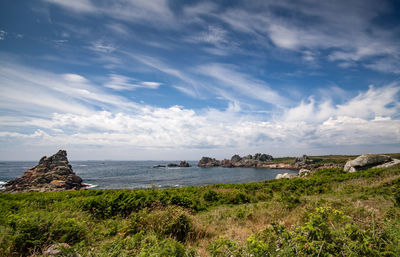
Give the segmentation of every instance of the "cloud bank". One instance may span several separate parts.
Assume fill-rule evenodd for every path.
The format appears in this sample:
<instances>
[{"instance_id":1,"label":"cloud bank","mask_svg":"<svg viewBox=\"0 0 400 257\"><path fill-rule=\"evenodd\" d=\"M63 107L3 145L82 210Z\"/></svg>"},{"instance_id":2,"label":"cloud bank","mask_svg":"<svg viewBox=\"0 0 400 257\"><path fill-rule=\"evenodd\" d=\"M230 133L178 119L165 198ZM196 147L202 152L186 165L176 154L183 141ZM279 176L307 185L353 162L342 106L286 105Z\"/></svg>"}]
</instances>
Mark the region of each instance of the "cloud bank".
<instances>
[{"instance_id":1,"label":"cloud bank","mask_svg":"<svg viewBox=\"0 0 400 257\"><path fill-rule=\"evenodd\" d=\"M89 146L94 147L118 147L151 150L156 149L176 150L181 149L195 149L199 152L209 149L237 149L243 151L257 147L267 147L272 151L282 148L312 149L316 148L329 150L333 147L346 147L358 145L391 145L400 143L400 120L398 114L400 110L399 94L400 88L399 84L392 84L377 88L371 85L368 90L340 104L332 104L331 99L316 99L313 95L307 100L290 107L279 108L272 116L265 116L229 107L224 110L208 108L193 110L178 106L163 108L133 102L123 97L109 94L101 90L89 79L77 74L58 74L41 71L15 64L12 68L0 68L0 76L3 82L0 88L0 100L2 109L13 115L3 115L0 120L0 141L6 146L11 138L13 143L22 147L49 147L68 146L74 148ZM17 132L15 127L22 131Z\"/></svg>"}]
</instances>

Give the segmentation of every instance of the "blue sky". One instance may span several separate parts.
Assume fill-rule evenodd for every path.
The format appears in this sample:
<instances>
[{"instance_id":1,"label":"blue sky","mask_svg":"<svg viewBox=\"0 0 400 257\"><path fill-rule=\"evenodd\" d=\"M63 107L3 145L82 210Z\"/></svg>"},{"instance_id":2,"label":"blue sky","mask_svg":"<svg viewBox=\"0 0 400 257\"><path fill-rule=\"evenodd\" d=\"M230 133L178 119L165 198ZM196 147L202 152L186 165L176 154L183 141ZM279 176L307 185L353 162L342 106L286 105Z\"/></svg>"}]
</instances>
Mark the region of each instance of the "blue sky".
<instances>
[{"instance_id":1,"label":"blue sky","mask_svg":"<svg viewBox=\"0 0 400 257\"><path fill-rule=\"evenodd\" d=\"M278 156L294 156L302 154L359 154L369 152L400 152L400 6L398 1L211 1L125 0L109 1L79 0L54 0L20 1L3 0L0 4L0 160L36 159L65 148L73 160L98 159L146 160L151 159L198 159L206 155L222 158L237 154L263 152Z\"/></svg>"}]
</instances>

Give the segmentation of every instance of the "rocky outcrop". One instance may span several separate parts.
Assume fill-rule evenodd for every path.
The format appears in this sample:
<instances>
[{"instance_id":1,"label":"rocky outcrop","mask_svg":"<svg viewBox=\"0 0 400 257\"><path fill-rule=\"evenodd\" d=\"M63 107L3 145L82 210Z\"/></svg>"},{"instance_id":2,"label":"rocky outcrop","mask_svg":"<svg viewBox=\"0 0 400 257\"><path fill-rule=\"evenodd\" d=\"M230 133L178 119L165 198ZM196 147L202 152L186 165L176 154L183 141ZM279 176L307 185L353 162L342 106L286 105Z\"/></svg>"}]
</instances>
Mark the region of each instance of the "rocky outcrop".
<instances>
[{"instance_id":1,"label":"rocky outcrop","mask_svg":"<svg viewBox=\"0 0 400 257\"><path fill-rule=\"evenodd\" d=\"M360 156L353 160L348 161L344 166L344 170L350 172L355 172L361 170L376 167L380 167L378 166L393 161L391 157L387 155L373 154L365 154Z\"/></svg>"},{"instance_id":2,"label":"rocky outcrop","mask_svg":"<svg viewBox=\"0 0 400 257\"><path fill-rule=\"evenodd\" d=\"M308 157L307 155L303 155L302 157L297 157L292 164L293 167L298 167L298 168L302 167L306 167L314 162L313 161L313 160Z\"/></svg>"},{"instance_id":3,"label":"rocky outcrop","mask_svg":"<svg viewBox=\"0 0 400 257\"><path fill-rule=\"evenodd\" d=\"M273 160L273 156L266 154L257 153L254 155L249 155L242 157L236 154L232 156L230 160L226 159L225 159L221 161L215 160L214 158L204 157L199 161L198 166L201 167L212 167L219 166L228 168L235 167L245 167L262 168L261 165L265 162Z\"/></svg>"},{"instance_id":4,"label":"rocky outcrop","mask_svg":"<svg viewBox=\"0 0 400 257\"><path fill-rule=\"evenodd\" d=\"M86 188L86 185L82 184L82 179L73 172L72 168L67 159L67 152L64 150L60 150L52 156L48 157L45 156L40 159L38 165L24 172L22 176L8 182L4 185L4 192L43 192L47 191L76 190Z\"/></svg>"},{"instance_id":5,"label":"rocky outcrop","mask_svg":"<svg viewBox=\"0 0 400 257\"><path fill-rule=\"evenodd\" d=\"M181 161L179 165L179 167L191 167L191 166L188 162L184 161Z\"/></svg>"},{"instance_id":6,"label":"rocky outcrop","mask_svg":"<svg viewBox=\"0 0 400 257\"><path fill-rule=\"evenodd\" d=\"M231 160L225 159L220 162L220 166L226 168L231 168L233 167L232 162Z\"/></svg>"},{"instance_id":7,"label":"rocky outcrop","mask_svg":"<svg viewBox=\"0 0 400 257\"><path fill-rule=\"evenodd\" d=\"M159 165L161 164L153 166L153 168L164 168L167 166L163 165Z\"/></svg>"},{"instance_id":8,"label":"rocky outcrop","mask_svg":"<svg viewBox=\"0 0 400 257\"><path fill-rule=\"evenodd\" d=\"M202 157L200 161L198 162L198 166L201 167L213 167L220 166L220 162L214 158L206 157Z\"/></svg>"},{"instance_id":9,"label":"rocky outcrop","mask_svg":"<svg viewBox=\"0 0 400 257\"><path fill-rule=\"evenodd\" d=\"M261 162L271 161L275 159L270 155L266 154L256 153L253 157L253 159Z\"/></svg>"},{"instance_id":10,"label":"rocky outcrop","mask_svg":"<svg viewBox=\"0 0 400 257\"><path fill-rule=\"evenodd\" d=\"M233 163L235 163L240 162L242 158L238 155L236 154L232 156L230 161Z\"/></svg>"}]
</instances>

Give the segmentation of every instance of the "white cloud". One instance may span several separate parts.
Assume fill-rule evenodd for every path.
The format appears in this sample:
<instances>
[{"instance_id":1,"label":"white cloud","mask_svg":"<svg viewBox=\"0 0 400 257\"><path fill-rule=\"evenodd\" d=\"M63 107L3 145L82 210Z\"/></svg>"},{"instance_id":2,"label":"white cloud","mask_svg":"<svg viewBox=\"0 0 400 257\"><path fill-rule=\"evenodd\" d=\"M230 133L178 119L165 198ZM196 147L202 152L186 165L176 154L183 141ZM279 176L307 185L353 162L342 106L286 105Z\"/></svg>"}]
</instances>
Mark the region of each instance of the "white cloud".
<instances>
[{"instance_id":1,"label":"white cloud","mask_svg":"<svg viewBox=\"0 0 400 257\"><path fill-rule=\"evenodd\" d=\"M90 79L78 74L56 74L9 63L0 67L0 107L4 114L0 119L0 138L2 149L10 147L21 150L28 148L43 147L55 148L62 146L83 149L89 146L113 149L133 149L137 152L153 149L159 151L180 151L184 154L194 148L200 156L202 148L207 155L218 148L226 152L240 149L244 151L255 148L275 152L281 149L311 149L316 147L330 149L334 146L343 147L353 146L362 151L367 144L376 147L388 144L396 146L400 145L400 121L398 115L400 108L399 98L400 86L396 84L380 87L371 87L337 106L326 96L321 100L312 97L294 107L283 107L283 112L276 112L269 116L247 112L241 108L241 103L232 99L230 105L224 110L209 109L193 110L178 106L164 108L138 104L116 95L107 95L92 83ZM217 64L211 67L215 72L206 69L200 70L222 83L226 83L234 91L256 90L257 94L275 97L277 93L269 91L267 86L223 65ZM162 155L155 156L149 151L147 159L161 159ZM143 86L156 86L157 83L139 82ZM337 94L344 94L341 90L337 88ZM126 82L127 77L120 79ZM256 97L247 92L252 97Z\"/></svg>"},{"instance_id":2,"label":"white cloud","mask_svg":"<svg viewBox=\"0 0 400 257\"><path fill-rule=\"evenodd\" d=\"M117 109L136 109L136 104L122 97L108 94L100 90L97 86L81 75L75 74L57 74L30 68L10 62L5 65L0 61L0 76L1 80L0 87L0 105L3 110L14 111L27 111L32 114L43 115L56 112L88 113L97 107Z\"/></svg>"},{"instance_id":3,"label":"white cloud","mask_svg":"<svg viewBox=\"0 0 400 257\"><path fill-rule=\"evenodd\" d=\"M135 79L133 79L129 77L115 74L112 74L109 76L109 80L104 86L112 89L121 91L122 90L134 90L138 88L141 88L156 89L163 84L159 82L152 82L148 81L142 82Z\"/></svg>"},{"instance_id":4,"label":"white cloud","mask_svg":"<svg viewBox=\"0 0 400 257\"><path fill-rule=\"evenodd\" d=\"M364 66L370 69L380 71L385 73L389 73L400 74L400 58L396 58L392 56L393 57L385 58L380 58L369 63L364 64Z\"/></svg>"},{"instance_id":5,"label":"white cloud","mask_svg":"<svg viewBox=\"0 0 400 257\"><path fill-rule=\"evenodd\" d=\"M334 117L351 117L368 120L373 119L379 116L383 116L390 117L395 115L400 109L400 103L398 99L400 88L398 85L393 84L380 88L370 87L368 91L359 93L356 97L352 98L343 104L333 105L331 100L325 98L320 102L316 102L313 97L309 99L308 103L302 102L296 107L288 109L285 113L284 118L285 120L290 122L299 121L304 121L312 123L319 123ZM344 92L339 89L333 89L333 92L336 91L343 96Z\"/></svg>"},{"instance_id":6,"label":"white cloud","mask_svg":"<svg viewBox=\"0 0 400 257\"><path fill-rule=\"evenodd\" d=\"M89 46L89 50L90 49L97 52L105 54L111 53L116 50L116 47L114 45L107 43L105 43L101 41L95 41L97 42L93 42L91 46Z\"/></svg>"},{"instance_id":7,"label":"white cloud","mask_svg":"<svg viewBox=\"0 0 400 257\"><path fill-rule=\"evenodd\" d=\"M158 82L145 81L144 82L140 82L141 85L145 87L153 89L156 89L161 85L163 84Z\"/></svg>"},{"instance_id":8,"label":"white cloud","mask_svg":"<svg viewBox=\"0 0 400 257\"><path fill-rule=\"evenodd\" d=\"M392 114L400 109L398 105L386 109L383 117L377 115L372 118L363 118L350 113L341 115L342 111L354 109L353 102L363 98L374 98L377 91L384 91L388 89L369 89L373 92L366 92L337 108L331 107L328 111L329 117L319 114L323 107L313 110L303 105L298 106L307 115L300 120L289 119L285 116L280 119L271 120L267 121L254 116L243 116L239 107L232 106L224 111L210 109L199 112L177 106L173 106L169 108L160 108L145 106L140 107L136 114L118 112L100 111L84 114L61 113L55 114L45 123L33 118L26 126L36 124L37 128L33 134L2 132L1 137L13 137L33 140L37 143L38 138L45 138L39 144L60 145L78 145L119 146L132 146L143 149L212 148L247 148L255 146L266 145L276 147L303 148L358 145L371 144L400 144L400 120L391 118ZM307 117L318 116L320 119L308 119ZM62 132L49 132L37 133L45 130ZM297 110L288 110L293 114Z\"/></svg>"},{"instance_id":9,"label":"white cloud","mask_svg":"<svg viewBox=\"0 0 400 257\"><path fill-rule=\"evenodd\" d=\"M6 31L2 30L0 30L0 40L4 40L7 34Z\"/></svg>"},{"instance_id":10,"label":"white cloud","mask_svg":"<svg viewBox=\"0 0 400 257\"><path fill-rule=\"evenodd\" d=\"M297 52L321 50L327 51L326 57L330 61L338 61L340 67L348 67L351 62L363 62L372 57L380 57L386 60L394 59L399 63L400 46L395 43L398 39L392 29L386 29L375 25L374 19L391 11L389 3L372 1L366 1L336 2L324 1L315 2L303 1L265 1L254 3L247 8L231 8L214 16L227 24L233 29L241 33L245 33L268 47L270 41L279 48ZM393 65L383 65L384 61L376 65L372 64L367 67L380 71L391 72L397 72ZM304 59L309 61L314 60L316 56L305 55ZM277 9L286 11L292 15L282 15ZM338 18L337 13L341 13L341 18Z\"/></svg>"}]
</instances>

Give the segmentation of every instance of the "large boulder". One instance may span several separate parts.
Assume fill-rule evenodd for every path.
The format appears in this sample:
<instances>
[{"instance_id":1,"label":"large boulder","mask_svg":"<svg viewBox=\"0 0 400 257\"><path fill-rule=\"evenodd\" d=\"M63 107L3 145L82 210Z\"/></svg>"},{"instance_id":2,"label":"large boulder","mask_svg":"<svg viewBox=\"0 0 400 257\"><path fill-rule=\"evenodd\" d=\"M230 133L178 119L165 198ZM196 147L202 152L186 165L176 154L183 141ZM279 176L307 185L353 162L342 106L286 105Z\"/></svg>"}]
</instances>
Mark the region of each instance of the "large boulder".
<instances>
[{"instance_id":1,"label":"large boulder","mask_svg":"<svg viewBox=\"0 0 400 257\"><path fill-rule=\"evenodd\" d=\"M8 182L4 185L4 192L34 192L57 191L75 189L75 190L84 188L87 186L82 183L82 179L73 172L72 168L67 159L67 152L64 150L60 150L52 156L48 157L45 156L40 159L38 165L24 172L22 176Z\"/></svg>"},{"instance_id":2,"label":"large boulder","mask_svg":"<svg viewBox=\"0 0 400 257\"><path fill-rule=\"evenodd\" d=\"M392 161L391 157L386 155L374 154L365 154L360 156L353 160L348 161L344 166L344 170L350 172L355 172L361 170L366 169Z\"/></svg>"},{"instance_id":3,"label":"large boulder","mask_svg":"<svg viewBox=\"0 0 400 257\"><path fill-rule=\"evenodd\" d=\"M305 177L309 176L312 172L311 170L305 169L300 169L298 174L300 178L301 177Z\"/></svg>"},{"instance_id":4,"label":"large boulder","mask_svg":"<svg viewBox=\"0 0 400 257\"><path fill-rule=\"evenodd\" d=\"M220 162L214 158L206 157L202 157L200 161L198 162L198 166L201 167L211 167L220 166Z\"/></svg>"}]
</instances>

